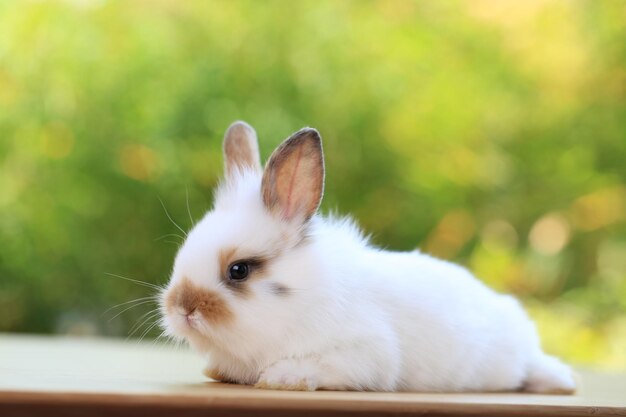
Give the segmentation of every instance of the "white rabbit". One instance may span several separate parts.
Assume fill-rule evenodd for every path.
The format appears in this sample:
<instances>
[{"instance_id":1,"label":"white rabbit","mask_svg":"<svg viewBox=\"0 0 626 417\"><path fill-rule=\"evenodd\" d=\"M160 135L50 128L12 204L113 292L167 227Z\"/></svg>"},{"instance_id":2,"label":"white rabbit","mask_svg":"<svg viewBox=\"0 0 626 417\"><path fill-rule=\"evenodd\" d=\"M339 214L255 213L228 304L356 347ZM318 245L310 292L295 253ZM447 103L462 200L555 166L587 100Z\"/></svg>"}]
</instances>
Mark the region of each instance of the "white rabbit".
<instances>
[{"instance_id":1,"label":"white rabbit","mask_svg":"<svg viewBox=\"0 0 626 417\"><path fill-rule=\"evenodd\" d=\"M225 179L217 190L214 207L192 230L176 257L170 282L161 297L162 325L168 335L186 340L211 363L206 374L216 379L271 389L306 390L439 391L443 392L519 390L546 393L571 393L576 389L570 368L542 351L534 325L514 298L493 292L460 266L417 252L390 252L371 246L352 220L323 217L316 214L323 194L324 163L320 136L316 130L305 127L280 144L262 170L255 131L244 122L236 122L227 130L224 141Z\"/></svg>"}]
</instances>

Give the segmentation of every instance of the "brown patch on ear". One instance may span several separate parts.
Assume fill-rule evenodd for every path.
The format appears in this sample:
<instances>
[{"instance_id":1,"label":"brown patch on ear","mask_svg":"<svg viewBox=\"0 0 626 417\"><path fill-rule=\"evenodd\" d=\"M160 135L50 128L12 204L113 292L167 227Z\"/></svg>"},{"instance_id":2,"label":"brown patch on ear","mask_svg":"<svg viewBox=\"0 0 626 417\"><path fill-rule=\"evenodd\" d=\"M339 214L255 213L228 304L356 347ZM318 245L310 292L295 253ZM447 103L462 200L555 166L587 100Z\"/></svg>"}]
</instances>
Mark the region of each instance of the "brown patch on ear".
<instances>
[{"instance_id":1,"label":"brown patch on ear","mask_svg":"<svg viewBox=\"0 0 626 417\"><path fill-rule=\"evenodd\" d=\"M305 221L315 214L320 204L323 193L324 181L324 164L321 137L315 129L305 128L294 134L286 140L274 151L267 164L264 173L262 183L262 196L265 206L272 212L287 220L292 220L301 216Z\"/></svg>"},{"instance_id":2,"label":"brown patch on ear","mask_svg":"<svg viewBox=\"0 0 626 417\"><path fill-rule=\"evenodd\" d=\"M234 319L234 315L227 303L218 293L197 286L186 278L170 290L165 299L166 308L171 309L182 309L186 314L196 311L200 312L204 319L212 324L226 324Z\"/></svg>"},{"instance_id":3,"label":"brown patch on ear","mask_svg":"<svg viewBox=\"0 0 626 417\"><path fill-rule=\"evenodd\" d=\"M227 130L224 137L223 149L225 165L225 172L226 176L230 176L236 172L248 168L261 171L260 157L257 140L256 133L252 127L246 123L241 121L236 121Z\"/></svg>"}]
</instances>

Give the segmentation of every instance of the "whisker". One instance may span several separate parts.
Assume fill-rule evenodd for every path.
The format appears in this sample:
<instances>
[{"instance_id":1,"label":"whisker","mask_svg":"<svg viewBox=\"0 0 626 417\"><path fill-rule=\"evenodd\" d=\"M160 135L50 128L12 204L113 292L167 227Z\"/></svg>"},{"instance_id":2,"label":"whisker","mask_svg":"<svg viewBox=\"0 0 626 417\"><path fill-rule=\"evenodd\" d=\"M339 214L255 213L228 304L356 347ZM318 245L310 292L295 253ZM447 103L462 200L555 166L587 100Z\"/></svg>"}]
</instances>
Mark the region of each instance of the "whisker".
<instances>
[{"instance_id":1,"label":"whisker","mask_svg":"<svg viewBox=\"0 0 626 417\"><path fill-rule=\"evenodd\" d=\"M164 339L167 344L168 339L166 335L165 334L165 330L163 330L154 340L152 344L153 345L155 345Z\"/></svg>"},{"instance_id":2,"label":"whisker","mask_svg":"<svg viewBox=\"0 0 626 417\"><path fill-rule=\"evenodd\" d=\"M189 196L188 187L186 187L186 199L187 213L188 213L191 224L191 228L192 227L194 226L194 222L193 218L191 214L189 203Z\"/></svg>"},{"instance_id":3,"label":"whisker","mask_svg":"<svg viewBox=\"0 0 626 417\"><path fill-rule=\"evenodd\" d=\"M177 340L177 344L176 346L179 350L181 346L182 347L185 342L186 341L182 338L180 338Z\"/></svg>"},{"instance_id":4,"label":"whisker","mask_svg":"<svg viewBox=\"0 0 626 417\"><path fill-rule=\"evenodd\" d=\"M155 299L155 296L151 296L147 297L144 297L124 302L121 303L110 307L101 314L102 317L104 315L108 312L114 309L128 304L151 299Z\"/></svg>"},{"instance_id":5,"label":"whisker","mask_svg":"<svg viewBox=\"0 0 626 417\"><path fill-rule=\"evenodd\" d=\"M104 274L122 279L132 282L136 283L136 284L148 287L156 290L161 291L162 289L160 286L146 282L126 277L119 275L106 272Z\"/></svg>"},{"instance_id":6,"label":"whisker","mask_svg":"<svg viewBox=\"0 0 626 417\"><path fill-rule=\"evenodd\" d=\"M144 319L142 318L137 321L142 320L143 320L139 325L135 324L131 330L127 337L127 339L129 339L137 332L147 323L151 320L158 317L159 313L160 312L151 311L149 315Z\"/></svg>"},{"instance_id":7,"label":"whisker","mask_svg":"<svg viewBox=\"0 0 626 417\"><path fill-rule=\"evenodd\" d=\"M169 348L170 350L174 350L178 348L176 346L177 342L176 340L173 336L169 335L166 335L164 330L164 332L156 339L155 338L155 342L160 342L160 345Z\"/></svg>"},{"instance_id":8,"label":"whisker","mask_svg":"<svg viewBox=\"0 0 626 417\"><path fill-rule=\"evenodd\" d=\"M172 218L166 208L162 200L159 197L159 200L168 218L173 224L175 226L186 236L187 236L187 234Z\"/></svg>"},{"instance_id":9,"label":"whisker","mask_svg":"<svg viewBox=\"0 0 626 417\"><path fill-rule=\"evenodd\" d=\"M141 302L130 306L125 308L113 316L109 321L110 322L125 312L140 305L146 304L154 301L152 300L146 300Z\"/></svg>"},{"instance_id":10,"label":"whisker","mask_svg":"<svg viewBox=\"0 0 626 417\"><path fill-rule=\"evenodd\" d=\"M154 240L154 241L158 241L168 237L175 237L179 238L184 241L185 238L178 234L172 233L171 234L167 234L159 237L155 239Z\"/></svg>"},{"instance_id":11,"label":"whisker","mask_svg":"<svg viewBox=\"0 0 626 417\"><path fill-rule=\"evenodd\" d=\"M139 344L147 335L153 328L159 324L159 321L157 320L148 327L141 336L138 341Z\"/></svg>"},{"instance_id":12,"label":"whisker","mask_svg":"<svg viewBox=\"0 0 626 417\"><path fill-rule=\"evenodd\" d=\"M148 316L152 316L156 313L159 313L159 307L153 308L155 309L150 310L139 317L136 322L129 330L129 335L132 335L136 329L137 328L141 327L141 321ZM149 317L145 320L148 320L152 317Z\"/></svg>"}]
</instances>

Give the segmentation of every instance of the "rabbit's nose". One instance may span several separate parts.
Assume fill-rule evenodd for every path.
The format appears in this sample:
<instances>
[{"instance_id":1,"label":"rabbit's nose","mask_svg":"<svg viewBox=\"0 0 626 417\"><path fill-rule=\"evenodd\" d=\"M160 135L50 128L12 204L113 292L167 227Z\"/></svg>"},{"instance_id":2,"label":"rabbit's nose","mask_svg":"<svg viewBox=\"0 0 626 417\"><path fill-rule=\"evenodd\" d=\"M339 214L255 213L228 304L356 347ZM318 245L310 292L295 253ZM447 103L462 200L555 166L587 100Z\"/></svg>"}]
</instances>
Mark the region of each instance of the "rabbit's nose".
<instances>
[{"instance_id":1,"label":"rabbit's nose","mask_svg":"<svg viewBox=\"0 0 626 417\"><path fill-rule=\"evenodd\" d=\"M195 314L196 310L194 310L184 315L186 321L188 325L193 325L194 321L196 321L197 318Z\"/></svg>"},{"instance_id":2,"label":"rabbit's nose","mask_svg":"<svg viewBox=\"0 0 626 417\"><path fill-rule=\"evenodd\" d=\"M179 288L177 300L177 304L180 310L186 315L190 314L198 308L201 303L201 298L197 292L192 288L186 285L184 285Z\"/></svg>"},{"instance_id":3,"label":"rabbit's nose","mask_svg":"<svg viewBox=\"0 0 626 417\"><path fill-rule=\"evenodd\" d=\"M194 285L190 280L183 278L180 282L170 288L167 293L164 300L166 308L172 313L176 313L192 319L203 319L208 321L213 324L221 323L225 323L233 319L233 314L224 298L216 292Z\"/></svg>"}]
</instances>

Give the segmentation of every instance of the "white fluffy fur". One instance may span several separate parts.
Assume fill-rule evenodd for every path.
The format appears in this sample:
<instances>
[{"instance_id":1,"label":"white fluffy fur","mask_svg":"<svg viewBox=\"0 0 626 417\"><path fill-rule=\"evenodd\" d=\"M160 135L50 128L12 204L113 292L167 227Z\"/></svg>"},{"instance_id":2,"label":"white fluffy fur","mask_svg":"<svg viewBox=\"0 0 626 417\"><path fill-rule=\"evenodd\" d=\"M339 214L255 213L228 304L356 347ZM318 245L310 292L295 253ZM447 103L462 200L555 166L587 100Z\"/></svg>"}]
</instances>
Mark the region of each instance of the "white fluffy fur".
<instances>
[{"instance_id":1,"label":"white fluffy fur","mask_svg":"<svg viewBox=\"0 0 626 417\"><path fill-rule=\"evenodd\" d=\"M174 287L184 277L221 295L235 314L232 324L211 326L198 317L195 328L189 327L181 315L164 313L163 324L169 335L184 338L198 351L207 356L210 364L229 380L266 388L398 391L486 391L523 389L539 392L569 392L575 388L570 368L542 352L534 325L514 298L494 293L463 268L418 252L391 252L372 247L351 220L314 216L307 225L305 241L300 241L301 225L288 224L272 216L264 206L261 197L261 172L245 171L228 179L218 190L215 206L192 230L176 258L169 288ZM234 247L248 256L263 254L272 257L266 278L251 281L252 296L246 297L231 293L219 280L218 252L225 247ZM277 283L289 289L287 294L279 295L271 290Z\"/></svg>"}]
</instances>

